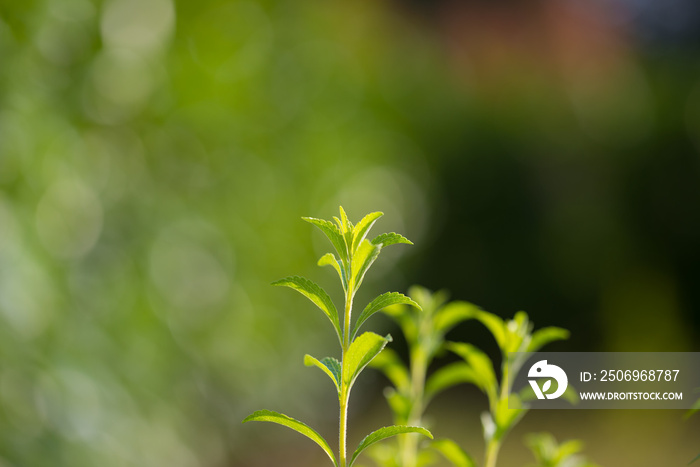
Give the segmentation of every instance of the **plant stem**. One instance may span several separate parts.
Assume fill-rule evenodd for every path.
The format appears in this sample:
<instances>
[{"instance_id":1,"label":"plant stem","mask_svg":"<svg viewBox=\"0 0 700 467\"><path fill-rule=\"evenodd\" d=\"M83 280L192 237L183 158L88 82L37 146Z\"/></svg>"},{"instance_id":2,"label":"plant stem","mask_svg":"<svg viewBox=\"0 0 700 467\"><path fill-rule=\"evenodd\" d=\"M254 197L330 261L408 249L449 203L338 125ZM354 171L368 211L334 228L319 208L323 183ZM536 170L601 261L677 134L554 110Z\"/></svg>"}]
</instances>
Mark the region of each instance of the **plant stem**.
<instances>
[{"instance_id":1,"label":"plant stem","mask_svg":"<svg viewBox=\"0 0 700 467\"><path fill-rule=\"evenodd\" d=\"M487 446L485 462L484 467L495 467L498 454L500 447L500 441L490 440Z\"/></svg>"},{"instance_id":2,"label":"plant stem","mask_svg":"<svg viewBox=\"0 0 700 467\"><path fill-rule=\"evenodd\" d=\"M483 467L495 467L503 436L498 439L499 440L492 439L488 442L486 451L485 466ZM508 380L509 372L508 362L505 356L501 367L502 375L499 398L499 402L508 398L510 387L510 381ZM492 413L492 416L495 420L495 413ZM495 432L493 436L497 436Z\"/></svg>"},{"instance_id":3,"label":"plant stem","mask_svg":"<svg viewBox=\"0 0 700 467\"><path fill-rule=\"evenodd\" d=\"M348 399L345 394L345 389L343 386L342 391L340 405L340 414L339 437L339 467L346 467L346 444L347 422L347 411L348 405L347 403Z\"/></svg>"},{"instance_id":4,"label":"plant stem","mask_svg":"<svg viewBox=\"0 0 700 467\"><path fill-rule=\"evenodd\" d=\"M406 422L409 425L420 425L422 422L424 388L427 369L427 362L426 353L420 345L411 355L411 408L409 416ZM418 436L414 434L406 434L400 438L402 455L401 455L403 467L415 467L417 462L418 440Z\"/></svg>"},{"instance_id":5,"label":"plant stem","mask_svg":"<svg viewBox=\"0 0 700 467\"><path fill-rule=\"evenodd\" d=\"M341 377L339 432L339 467L346 467L347 463L347 418L349 394L349 389L346 385L345 379ZM350 328L351 314L354 292L349 288L346 293L344 320L342 355L342 360L341 367L345 366L345 355L350 346Z\"/></svg>"}]
</instances>

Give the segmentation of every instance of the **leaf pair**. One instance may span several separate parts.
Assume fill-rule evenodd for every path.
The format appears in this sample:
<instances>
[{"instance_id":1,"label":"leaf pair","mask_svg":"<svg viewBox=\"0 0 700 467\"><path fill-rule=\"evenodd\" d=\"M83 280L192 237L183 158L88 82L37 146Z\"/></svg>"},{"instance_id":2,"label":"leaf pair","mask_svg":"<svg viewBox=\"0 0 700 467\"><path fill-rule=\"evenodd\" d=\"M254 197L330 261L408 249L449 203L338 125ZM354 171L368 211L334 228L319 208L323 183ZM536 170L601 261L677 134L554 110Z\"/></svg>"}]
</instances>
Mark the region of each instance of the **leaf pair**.
<instances>
[{"instance_id":1,"label":"leaf pair","mask_svg":"<svg viewBox=\"0 0 700 467\"><path fill-rule=\"evenodd\" d=\"M370 361L380 353L387 343L392 340L390 335L383 337L377 334L370 332L366 332L353 341L349 348L345 353L342 365L339 361L331 357L327 357L319 361L319 360L309 355L305 355L304 362L305 366L315 366L319 368L332 379L340 397L342 387L348 394L351 388L360 372L365 368Z\"/></svg>"},{"instance_id":2,"label":"leaf pair","mask_svg":"<svg viewBox=\"0 0 700 467\"><path fill-rule=\"evenodd\" d=\"M335 218L336 224L327 220L305 217L303 219L317 226L326 236L334 247L340 259L332 253L325 254L318 261L318 266L331 266L336 270L346 295L353 296L361 284L367 271L379 255L382 247L399 243L412 244L408 239L396 233L381 234L370 242L365 239L374 222L384 213L376 212L366 215L355 227L348 219L344 209L340 207L341 218ZM331 322L341 345L345 342L345 331L351 323L341 323L338 311L329 295L321 286L310 280L300 276L290 276L274 282L271 285L290 287L308 298L326 315ZM361 325L371 316L385 307L396 304L405 304L418 305L409 298L396 292L389 292L381 295L370 302L360 315L350 334L350 341L354 339Z\"/></svg>"},{"instance_id":3,"label":"leaf pair","mask_svg":"<svg viewBox=\"0 0 700 467\"><path fill-rule=\"evenodd\" d=\"M340 207L341 218L335 218L336 224L326 220L308 217L302 219L317 226L327 237L338 254L338 260L333 253L328 253L321 258L318 263L320 266L329 265L333 267L338 274L345 291L354 294L361 284L368 269L376 259L382 247L398 243L413 244L409 240L399 234L393 233L381 234L370 242L365 239L373 224L384 214L380 212L374 212L366 215L357 225L353 225L348 219L344 209Z\"/></svg>"},{"instance_id":4,"label":"leaf pair","mask_svg":"<svg viewBox=\"0 0 700 467\"><path fill-rule=\"evenodd\" d=\"M280 413L268 410L260 410L255 412L243 420L243 423L251 421L263 421L275 423L288 427L307 437L316 443L328 456L336 467L339 465L334 454L327 441L317 432L304 423ZM351 467L358 456L367 448L373 444L389 437L404 433L420 433L432 439L431 433L427 430L421 427L401 426L387 426L379 429L371 433L362 440L354 452L346 467Z\"/></svg>"},{"instance_id":5,"label":"leaf pair","mask_svg":"<svg viewBox=\"0 0 700 467\"><path fill-rule=\"evenodd\" d=\"M288 287L300 293L305 296L317 306L327 317L331 322L341 345L343 341L343 332L337 310L332 300L327 292L317 284L310 280L300 276L291 276L279 280L272 283L273 286L281 286ZM361 325L374 314L389 306L399 304L406 304L418 307L419 305L408 297L397 292L387 292L377 297L368 304L358 318L352 329L351 336L351 340L354 339Z\"/></svg>"}]
</instances>

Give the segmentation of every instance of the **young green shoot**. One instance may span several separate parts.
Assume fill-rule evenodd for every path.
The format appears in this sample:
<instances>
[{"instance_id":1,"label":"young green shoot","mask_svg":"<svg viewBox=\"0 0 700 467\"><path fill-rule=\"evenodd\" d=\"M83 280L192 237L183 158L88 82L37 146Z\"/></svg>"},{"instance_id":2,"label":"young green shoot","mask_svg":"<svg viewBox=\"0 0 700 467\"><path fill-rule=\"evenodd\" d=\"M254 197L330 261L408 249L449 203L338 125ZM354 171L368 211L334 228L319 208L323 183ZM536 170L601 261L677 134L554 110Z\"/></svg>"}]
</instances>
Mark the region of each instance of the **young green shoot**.
<instances>
[{"instance_id":1,"label":"young green shoot","mask_svg":"<svg viewBox=\"0 0 700 467\"><path fill-rule=\"evenodd\" d=\"M487 397L490 409L482 414L482 426L486 445L484 467L495 467L500 449L505 437L526 413L528 409L522 402L522 398L517 394L512 394L510 385L524 362L513 354L517 352L535 352L548 343L554 341L568 338L569 332L557 327L547 327L532 333L533 326L525 312L517 312L513 319L506 321L494 314L479 309L472 317L484 325L494 337L502 355L500 382L496 375L494 364L485 353L472 345L460 342L447 343L447 348L462 358L463 361L448 366L439 371L445 372L447 381L451 377L454 382L467 382L476 385Z\"/></svg>"},{"instance_id":2,"label":"young green shoot","mask_svg":"<svg viewBox=\"0 0 700 467\"><path fill-rule=\"evenodd\" d=\"M428 377L428 369L438 353L444 350L445 338L446 333L462 321L472 318L479 308L467 302L447 302L447 294L443 292L432 293L423 287L414 286L409 289L409 296L419 304L421 308L404 305L395 305L384 309L383 313L392 318L400 326L408 345L409 361L408 367L395 352L387 348L372 362L372 366L382 371L394 386L384 391L393 415L395 424L423 425L423 415L428 405L437 394L448 387L438 372ZM418 439L414 434L397 437L398 443L394 452L374 452L374 457L382 466L403 467L418 467L434 463L435 459L431 451L419 449ZM474 466L473 460L453 441L445 439L432 442L430 447L462 466Z\"/></svg>"},{"instance_id":3,"label":"young green shoot","mask_svg":"<svg viewBox=\"0 0 700 467\"><path fill-rule=\"evenodd\" d=\"M276 281L271 285L288 287L304 295L320 309L330 321L340 343L340 360L329 356L320 360L307 354L304 358L304 365L317 367L330 378L337 392L339 404L339 435L337 456L330 447L329 443L317 432L305 424L285 415L267 410L256 411L242 421L264 421L276 423L292 429L314 441L328 456L335 467L351 467L362 452L375 443L389 437L405 433L417 433L432 438L430 431L418 426L396 425L381 428L367 435L349 457L347 448L348 408L350 392L360 373L385 347L392 340L390 335L382 336L372 332L357 333L363 323L373 315L388 306L402 304L420 307L416 302L398 292L389 292L378 296L368 304L353 323L352 314L354 298L368 270L385 247L396 244L413 244L397 232L381 234L370 241L365 237L382 212L375 212L367 215L355 225L348 218L344 210L340 206L340 218L334 218L335 222L307 217L303 219L319 228L323 232L335 249L335 253L327 253L319 259L318 265L332 267L338 275L344 294L342 318L327 292L311 280L298 276L292 276Z\"/></svg>"},{"instance_id":4,"label":"young green shoot","mask_svg":"<svg viewBox=\"0 0 700 467\"><path fill-rule=\"evenodd\" d=\"M536 462L528 467L600 467L590 461L580 453L583 448L583 443L578 440L571 440L558 444L554 437L548 433L531 433L526 436L525 440L525 444L529 447L535 458Z\"/></svg>"}]
</instances>

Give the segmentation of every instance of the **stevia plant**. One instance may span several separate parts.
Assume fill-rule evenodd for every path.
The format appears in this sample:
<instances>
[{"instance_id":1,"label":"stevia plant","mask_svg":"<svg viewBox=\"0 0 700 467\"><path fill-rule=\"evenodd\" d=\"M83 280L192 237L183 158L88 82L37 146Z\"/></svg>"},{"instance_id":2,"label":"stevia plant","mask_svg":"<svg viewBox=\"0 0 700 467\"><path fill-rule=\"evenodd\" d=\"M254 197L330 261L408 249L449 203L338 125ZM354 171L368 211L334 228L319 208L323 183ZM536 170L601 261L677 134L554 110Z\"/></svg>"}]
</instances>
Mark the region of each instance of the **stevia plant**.
<instances>
[{"instance_id":1,"label":"stevia plant","mask_svg":"<svg viewBox=\"0 0 700 467\"><path fill-rule=\"evenodd\" d=\"M535 457L536 462L528 467L599 467L590 461L580 453L583 448L583 443L578 440L570 440L559 444L551 434L547 433L533 433L526 436L525 443L528 446Z\"/></svg>"},{"instance_id":2,"label":"stevia plant","mask_svg":"<svg viewBox=\"0 0 700 467\"><path fill-rule=\"evenodd\" d=\"M396 424L424 425L423 416L428 405L437 394L456 382L447 373L439 371L427 378L428 368L438 354L444 351L446 333L459 323L472 317L479 310L476 306L466 302L456 301L448 302L447 292L432 293L419 285L409 288L409 296L421 306L413 307L405 305L393 305L382 310L398 324L405 337L408 348L408 366L404 363L396 352L387 347L370 365L381 370L394 386L384 391ZM387 467L414 467L430 465L436 461L435 450L459 465L474 465L472 460L453 440L443 439L431 443L431 449L420 449L419 440L415 434L397 436L396 445L374 450L372 456L378 464Z\"/></svg>"},{"instance_id":3,"label":"stevia plant","mask_svg":"<svg viewBox=\"0 0 700 467\"><path fill-rule=\"evenodd\" d=\"M353 300L368 270L384 247L396 244L412 244L409 240L397 233L383 233L370 241L365 238L372 226L383 213L375 212L367 215L355 225L349 221L345 211L340 206L340 218L334 217L335 222L307 217L302 218L319 228L332 244L338 256L332 253L324 254L317 263L321 266L330 266L337 272L344 294L344 310L342 321L332 300L326 291L311 280L298 276L292 276L276 281L271 285L288 287L304 295L322 311L331 322L340 344L340 360L332 357L326 357L320 360L307 354L304 358L304 365L318 367L330 378L337 392L339 403L339 437L337 457L326 440L317 432L306 424L280 413L268 410L256 411L242 421L263 421L276 423L292 429L311 439L325 452L336 467L351 467L360 454L369 446L388 437L404 433L417 433L432 438L430 431L418 426L394 425L381 428L369 434L362 440L348 460L347 453L348 405L351 390L360 373L385 347L391 340L390 334L384 337L372 332L364 332L358 336L358 332L363 323L373 315L388 306L396 304L419 305L408 297L396 292L388 292L380 295L368 304L352 324Z\"/></svg>"},{"instance_id":4,"label":"stevia plant","mask_svg":"<svg viewBox=\"0 0 700 467\"><path fill-rule=\"evenodd\" d=\"M512 382L524 363L522 356L515 353L536 352L550 342L568 338L569 331L556 327L545 327L533 333L533 325L524 311L517 312L513 319L506 321L494 314L478 309L472 316L484 325L494 337L501 352L502 361L500 379L496 376L495 365L485 353L474 346L463 342L452 342L445 344L449 350L461 357L463 361L448 366L444 368L446 382L452 379L455 383L466 382L474 384L487 396L490 409L481 416L485 445L484 467L495 467L501 446L506 436L528 411L527 407L522 403L524 395L511 393Z\"/></svg>"},{"instance_id":5,"label":"stevia plant","mask_svg":"<svg viewBox=\"0 0 700 467\"><path fill-rule=\"evenodd\" d=\"M528 411L527 406L523 404L523 399L527 397L528 393L519 394L511 393L511 385L524 362L523 356L515 353L536 352L549 342L569 338L569 331L554 326L543 328L533 333L533 325L524 311L518 311L511 320L505 321L497 315L479 309L473 317L484 325L491 332L501 352L501 371L500 380L496 378L495 365L486 354L472 345L461 342L452 342L447 344L448 349L461 357L462 361L445 370L454 373L455 381L473 383L485 394L489 403L489 410L480 416L486 445L484 459L484 467L495 467L499 451L506 436ZM570 392L564 395L571 396Z\"/></svg>"},{"instance_id":6,"label":"stevia plant","mask_svg":"<svg viewBox=\"0 0 700 467\"><path fill-rule=\"evenodd\" d=\"M513 353L518 352L535 352L551 341L568 338L568 331L557 327L547 327L534 332L526 313L518 312L512 320L506 321L469 303L460 301L446 302L445 292L433 294L420 287L411 287L410 296L423 307L415 311L405 306L390 306L382 311L396 320L405 336L409 351L410 369L406 368L394 352L387 348L372 364L381 369L395 387L385 392L395 420L419 420L428 402L442 391L461 383L472 383L487 395L489 410L481 415L485 441L485 467L495 467L503 439L525 414L528 408L523 404L529 394L511 394L510 384L524 362ZM429 445L430 450L420 449L415 441L403 436L394 453L376 450L374 456L382 465L423 467L434 464L436 458L429 451L438 451L457 467L472 467L478 465L457 443L449 439L436 440ZM486 354L472 345L461 342L445 342L445 333L459 322L474 319L484 324L494 337L502 354L501 375L497 378L494 364ZM462 360L442 367L426 378L426 368L443 347L459 356Z\"/></svg>"}]
</instances>

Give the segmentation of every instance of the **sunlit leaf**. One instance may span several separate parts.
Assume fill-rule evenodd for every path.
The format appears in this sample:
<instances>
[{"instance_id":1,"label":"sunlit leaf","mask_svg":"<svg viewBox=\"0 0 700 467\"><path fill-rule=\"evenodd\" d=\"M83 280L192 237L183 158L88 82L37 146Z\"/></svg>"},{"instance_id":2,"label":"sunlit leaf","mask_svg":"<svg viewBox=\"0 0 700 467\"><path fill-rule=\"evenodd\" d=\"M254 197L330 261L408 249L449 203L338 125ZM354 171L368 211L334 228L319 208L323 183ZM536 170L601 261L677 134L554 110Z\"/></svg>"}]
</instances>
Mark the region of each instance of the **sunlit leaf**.
<instances>
[{"instance_id":1,"label":"sunlit leaf","mask_svg":"<svg viewBox=\"0 0 700 467\"><path fill-rule=\"evenodd\" d=\"M357 250L358 247L365 238L367 234L377 219L384 214L381 212L372 212L374 213L367 214L355 227L353 232L352 249L353 252Z\"/></svg>"},{"instance_id":2,"label":"sunlit leaf","mask_svg":"<svg viewBox=\"0 0 700 467\"><path fill-rule=\"evenodd\" d=\"M439 393L458 384L467 383L478 384L479 377L471 366L464 362L457 362L447 365L437 370L427 379L425 387L425 396L426 400L432 399Z\"/></svg>"},{"instance_id":3,"label":"sunlit leaf","mask_svg":"<svg viewBox=\"0 0 700 467\"><path fill-rule=\"evenodd\" d=\"M536 331L532 334L532 338L527 348L527 352L535 352L537 351L547 344L554 341L568 339L570 334L568 330L557 327L546 327Z\"/></svg>"},{"instance_id":4,"label":"sunlit leaf","mask_svg":"<svg viewBox=\"0 0 700 467\"><path fill-rule=\"evenodd\" d=\"M350 223L347 215L343 207L339 205L339 211L341 216L340 221L340 222L343 234L344 233L350 230L349 225Z\"/></svg>"},{"instance_id":5,"label":"sunlit leaf","mask_svg":"<svg viewBox=\"0 0 700 467\"><path fill-rule=\"evenodd\" d=\"M579 440L568 440L560 444L557 451L557 462L562 463L566 459L582 451L584 447L583 442Z\"/></svg>"},{"instance_id":6,"label":"sunlit leaf","mask_svg":"<svg viewBox=\"0 0 700 467\"><path fill-rule=\"evenodd\" d=\"M532 433L525 436L525 444L529 447L535 458L538 464L547 463L556 455L557 447L556 439L549 433Z\"/></svg>"},{"instance_id":7,"label":"sunlit leaf","mask_svg":"<svg viewBox=\"0 0 700 467\"><path fill-rule=\"evenodd\" d=\"M450 342L445 346L451 351L462 357L465 361L472 369L476 378L475 383L479 388L489 396L489 400L493 402L497 397L497 383L495 373L492 362L486 354L472 345L460 342Z\"/></svg>"},{"instance_id":8,"label":"sunlit leaf","mask_svg":"<svg viewBox=\"0 0 700 467\"><path fill-rule=\"evenodd\" d=\"M351 335L351 339L354 338L361 325L370 317L377 312L391 305L405 304L413 306L420 309L420 306L410 298L398 292L387 292L377 297L369 303L358 317Z\"/></svg>"},{"instance_id":9,"label":"sunlit leaf","mask_svg":"<svg viewBox=\"0 0 700 467\"><path fill-rule=\"evenodd\" d=\"M411 241L399 234L391 232L382 234L374 238L371 243L375 245L380 245L384 247L392 245L401 243L405 244L414 245Z\"/></svg>"},{"instance_id":10,"label":"sunlit leaf","mask_svg":"<svg viewBox=\"0 0 700 467\"><path fill-rule=\"evenodd\" d=\"M504 329L506 337L504 346L502 346L502 352L504 355L510 352L525 352L529 345L531 338L531 333L533 325L529 320L528 314L523 311L518 311L515 315L513 319L509 320L505 323Z\"/></svg>"},{"instance_id":11,"label":"sunlit leaf","mask_svg":"<svg viewBox=\"0 0 700 467\"><path fill-rule=\"evenodd\" d=\"M384 348L370 363L370 367L377 369L383 373L399 391L406 391L410 384L410 379L408 370L396 352L389 348Z\"/></svg>"},{"instance_id":12,"label":"sunlit leaf","mask_svg":"<svg viewBox=\"0 0 700 467\"><path fill-rule=\"evenodd\" d=\"M333 462L336 467L338 465L331 449L326 440L314 430L305 424L283 414L268 410L259 410L244 419L243 423L251 421L262 421L276 423L285 426L294 430L314 441L320 446Z\"/></svg>"},{"instance_id":13,"label":"sunlit leaf","mask_svg":"<svg viewBox=\"0 0 700 467\"><path fill-rule=\"evenodd\" d=\"M500 349L505 350L506 346L506 341L505 324L503 319L496 315L482 310L475 314L474 318L481 322L485 326L487 327L494 337Z\"/></svg>"},{"instance_id":14,"label":"sunlit leaf","mask_svg":"<svg viewBox=\"0 0 700 467\"><path fill-rule=\"evenodd\" d=\"M393 319L400 327L405 337L408 342L416 342L418 338L418 330L416 322L410 308L402 305L394 305L386 307L382 311L383 313Z\"/></svg>"},{"instance_id":15,"label":"sunlit leaf","mask_svg":"<svg viewBox=\"0 0 700 467\"><path fill-rule=\"evenodd\" d=\"M365 449L371 445L386 438L405 433L419 433L431 439L433 438L432 434L426 429L421 427L403 426L387 426L379 429L371 433L363 439L353 454L347 467L351 467L358 455Z\"/></svg>"},{"instance_id":16,"label":"sunlit leaf","mask_svg":"<svg viewBox=\"0 0 700 467\"><path fill-rule=\"evenodd\" d=\"M495 436L498 440L506 434L525 414L527 410L526 408L522 408L520 400L517 395L511 394L509 397L500 399L497 404L494 411L494 420L497 428Z\"/></svg>"},{"instance_id":17,"label":"sunlit leaf","mask_svg":"<svg viewBox=\"0 0 700 467\"><path fill-rule=\"evenodd\" d=\"M302 219L317 226L326 236L330 241L338 253L343 263L347 264L349 256L348 249L345 239L338 226L335 225L331 222L326 220L308 217L303 217Z\"/></svg>"},{"instance_id":18,"label":"sunlit leaf","mask_svg":"<svg viewBox=\"0 0 700 467\"><path fill-rule=\"evenodd\" d=\"M356 378L362 370L385 346L391 339L390 335L383 337L377 334L370 332L365 332L354 340L345 354L342 369L342 376L344 384L349 390Z\"/></svg>"},{"instance_id":19,"label":"sunlit leaf","mask_svg":"<svg viewBox=\"0 0 700 467\"><path fill-rule=\"evenodd\" d=\"M457 443L450 439L440 439L432 442L429 446L439 452L456 467L476 467L477 465L474 461Z\"/></svg>"},{"instance_id":20,"label":"sunlit leaf","mask_svg":"<svg viewBox=\"0 0 700 467\"><path fill-rule=\"evenodd\" d=\"M342 344L342 334L337 311L329 295L317 284L310 280L300 276L292 276L278 280L272 283L273 286L285 286L293 289L305 296L320 308L332 322L340 341Z\"/></svg>"},{"instance_id":21,"label":"sunlit leaf","mask_svg":"<svg viewBox=\"0 0 700 467\"><path fill-rule=\"evenodd\" d=\"M352 259L349 287L354 293L360 286L368 269L377 258L381 249L381 247L372 244L366 240L360 244Z\"/></svg>"},{"instance_id":22,"label":"sunlit leaf","mask_svg":"<svg viewBox=\"0 0 700 467\"><path fill-rule=\"evenodd\" d=\"M578 440L571 440L558 444L554 437L549 433L533 433L526 436L525 442L532 452L538 464L543 466L594 467L595 464L591 463L579 454L583 448L583 443Z\"/></svg>"},{"instance_id":23,"label":"sunlit leaf","mask_svg":"<svg viewBox=\"0 0 700 467\"><path fill-rule=\"evenodd\" d=\"M323 358L321 361L307 354L304 358L304 364L307 366L316 366L329 376L335 385L339 394L340 392L341 363L337 359L330 357Z\"/></svg>"},{"instance_id":24,"label":"sunlit leaf","mask_svg":"<svg viewBox=\"0 0 700 467\"><path fill-rule=\"evenodd\" d=\"M320 266L325 266L330 265L335 269L338 274L342 284L344 290L347 290L347 278L345 274L345 270L341 262L336 259L335 255L331 253L327 253L319 259L317 264Z\"/></svg>"},{"instance_id":25,"label":"sunlit leaf","mask_svg":"<svg viewBox=\"0 0 700 467\"><path fill-rule=\"evenodd\" d=\"M457 301L453 301L438 310L435 315L434 322L435 331L444 334L457 324L463 321L474 318L481 310L477 306L467 302Z\"/></svg>"}]
</instances>

